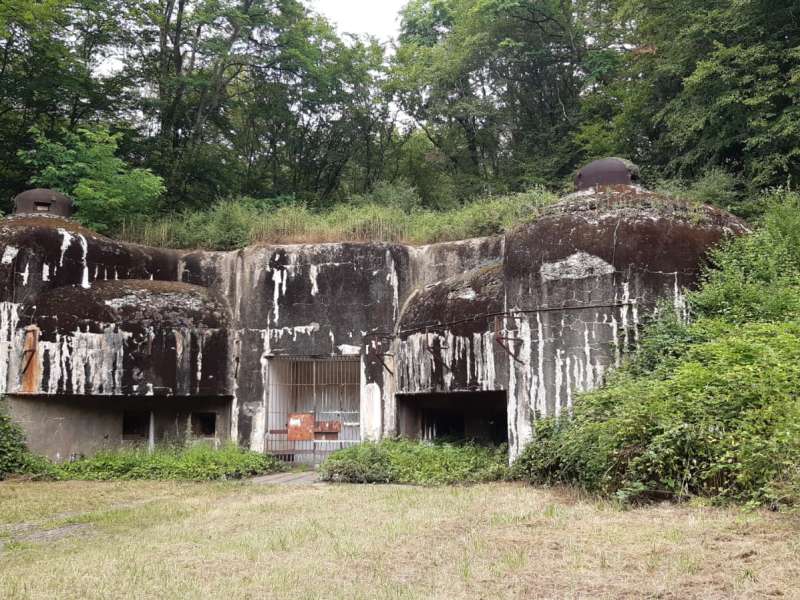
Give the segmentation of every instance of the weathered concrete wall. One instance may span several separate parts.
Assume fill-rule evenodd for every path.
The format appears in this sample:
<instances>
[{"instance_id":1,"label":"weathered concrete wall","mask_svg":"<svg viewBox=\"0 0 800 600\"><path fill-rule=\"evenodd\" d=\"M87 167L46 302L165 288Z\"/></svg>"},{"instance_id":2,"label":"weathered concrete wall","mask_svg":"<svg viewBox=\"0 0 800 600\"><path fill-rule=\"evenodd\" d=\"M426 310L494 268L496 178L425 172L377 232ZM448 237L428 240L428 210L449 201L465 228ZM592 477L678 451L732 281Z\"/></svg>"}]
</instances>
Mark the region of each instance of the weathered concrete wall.
<instances>
[{"instance_id":1,"label":"weathered concrete wall","mask_svg":"<svg viewBox=\"0 0 800 600\"><path fill-rule=\"evenodd\" d=\"M16 217L0 222L0 390L59 395L232 397L231 436L245 446L263 450L270 398L269 358L359 355L361 362L361 436L370 439L398 433L395 393L508 392L508 438L514 456L530 437L536 415L569 413L576 392L597 387L605 375L638 340L641 324L665 298L676 311L684 312L683 289L695 283L705 251L725 235L746 232L744 224L717 209L685 205L631 186L576 193L533 223L500 236L418 247L386 244L333 244L250 247L236 252L173 252L120 243L95 235L67 220L44 217Z\"/></svg>"},{"instance_id":2,"label":"weathered concrete wall","mask_svg":"<svg viewBox=\"0 0 800 600\"><path fill-rule=\"evenodd\" d=\"M58 462L81 456L88 456L97 452L134 444L124 440L122 435L123 416L126 411L152 413L153 443L181 441L186 439L190 432L191 412L213 413L217 414L217 426L216 443L222 443L229 440L230 422L230 401L224 398L193 398L190 403L185 400L152 397L144 399L134 398L111 400L100 396L73 396L11 395L6 397L10 415L24 430L29 448L34 452ZM146 445L149 441L145 440L136 445Z\"/></svg>"},{"instance_id":3,"label":"weathered concrete wall","mask_svg":"<svg viewBox=\"0 0 800 600\"><path fill-rule=\"evenodd\" d=\"M181 253L115 242L91 232L64 218L20 215L6 219L0 226L0 238L3 244L0 266L0 296L4 301L0 308L0 392L97 395L149 395L230 394L230 384L227 364L229 316L226 300L202 288L177 283Z\"/></svg>"},{"instance_id":4,"label":"weathered concrete wall","mask_svg":"<svg viewBox=\"0 0 800 600\"><path fill-rule=\"evenodd\" d=\"M508 438L513 458L531 438L533 421L537 416L570 413L575 393L599 387L608 369L619 364L623 354L637 345L642 323L657 310L659 301L665 301L685 317L684 289L696 283L706 251L725 236L745 233L744 223L716 209L673 201L632 186L574 194L535 222L505 235L501 269L486 267L441 281L412 295L401 319L396 351L399 363L398 391L409 393L508 390Z\"/></svg>"}]
</instances>

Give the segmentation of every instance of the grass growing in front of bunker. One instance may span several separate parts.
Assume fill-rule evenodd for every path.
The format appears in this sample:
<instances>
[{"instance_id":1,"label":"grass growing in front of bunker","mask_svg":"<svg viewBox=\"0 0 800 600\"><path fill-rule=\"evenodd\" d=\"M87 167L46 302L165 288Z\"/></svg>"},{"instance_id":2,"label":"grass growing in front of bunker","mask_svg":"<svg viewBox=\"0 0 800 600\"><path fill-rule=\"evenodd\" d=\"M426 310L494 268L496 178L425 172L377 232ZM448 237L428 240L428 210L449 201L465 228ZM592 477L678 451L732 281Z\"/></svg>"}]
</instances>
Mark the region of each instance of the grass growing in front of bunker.
<instances>
[{"instance_id":1,"label":"grass growing in front of bunker","mask_svg":"<svg viewBox=\"0 0 800 600\"><path fill-rule=\"evenodd\" d=\"M0 483L0 598L313 598L346 599L401 598L719 598L790 597L800 585L800 523L792 515L667 504L624 511L609 503L569 490L542 490L509 483L448 487L354 486L262 486L249 483L109 482Z\"/></svg>"},{"instance_id":2,"label":"grass growing in front of bunker","mask_svg":"<svg viewBox=\"0 0 800 600\"><path fill-rule=\"evenodd\" d=\"M321 478L327 481L357 483L394 483L428 485L474 483L503 480L509 476L507 446L492 447L468 443L433 443L399 439L393 439L376 442L369 442L334 452L323 464L320 469Z\"/></svg>"},{"instance_id":3,"label":"grass growing in front of bunker","mask_svg":"<svg viewBox=\"0 0 800 600\"><path fill-rule=\"evenodd\" d=\"M242 449L230 443L217 449L203 443L184 446L161 446L152 451L142 448L122 449L102 452L90 457L56 466L57 477L61 479L98 480L216 480L237 479L285 470L284 464L271 456Z\"/></svg>"}]
</instances>

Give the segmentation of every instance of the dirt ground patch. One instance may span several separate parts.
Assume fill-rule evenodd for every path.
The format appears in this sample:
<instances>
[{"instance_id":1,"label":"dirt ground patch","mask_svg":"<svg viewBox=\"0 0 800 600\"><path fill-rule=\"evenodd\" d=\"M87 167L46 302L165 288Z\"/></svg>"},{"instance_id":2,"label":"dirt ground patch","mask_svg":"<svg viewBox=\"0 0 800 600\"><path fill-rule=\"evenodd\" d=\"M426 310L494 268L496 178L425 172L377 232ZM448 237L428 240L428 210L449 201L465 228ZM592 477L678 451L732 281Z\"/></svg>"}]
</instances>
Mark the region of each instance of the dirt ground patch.
<instances>
[{"instance_id":1,"label":"dirt ground patch","mask_svg":"<svg viewBox=\"0 0 800 600\"><path fill-rule=\"evenodd\" d=\"M0 483L0 543L0 597L5 598L365 598L800 598L800 522L796 516L703 507L665 505L624 511L612 505L566 491L541 490L510 484L433 488L386 486L282 486L246 484L94 483ZM19 539L12 532L21 525L57 535Z\"/></svg>"}]
</instances>

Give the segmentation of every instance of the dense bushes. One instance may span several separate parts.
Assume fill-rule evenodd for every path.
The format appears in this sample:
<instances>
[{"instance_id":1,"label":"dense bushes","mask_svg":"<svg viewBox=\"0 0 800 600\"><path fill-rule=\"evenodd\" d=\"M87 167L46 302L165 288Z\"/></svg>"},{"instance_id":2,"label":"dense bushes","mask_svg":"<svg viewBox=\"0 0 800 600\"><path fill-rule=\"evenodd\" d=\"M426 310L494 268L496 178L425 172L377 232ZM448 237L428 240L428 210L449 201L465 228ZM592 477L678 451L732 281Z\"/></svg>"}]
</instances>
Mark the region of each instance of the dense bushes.
<instances>
[{"instance_id":1,"label":"dense bushes","mask_svg":"<svg viewBox=\"0 0 800 600\"><path fill-rule=\"evenodd\" d=\"M234 249L256 242L271 243L359 241L376 241L422 243L456 240L499 233L516 224L535 218L541 209L555 202L557 197L540 189L510 196L486 198L466 204L456 209L438 211L415 209L406 191L398 190L397 202L386 202L386 198L357 198L351 203L338 205L327 211L317 212L285 200L261 201L242 199L221 203L204 212L189 212L156 220L129 220L123 228L120 238L149 245L180 248Z\"/></svg>"},{"instance_id":2,"label":"dense bushes","mask_svg":"<svg viewBox=\"0 0 800 600\"><path fill-rule=\"evenodd\" d=\"M59 479L100 480L169 479L176 480L209 480L236 479L283 470L283 464L273 457L241 449L232 444L216 449L204 444L190 446L156 448L152 453L142 449L119 450L100 453L92 457L57 466Z\"/></svg>"},{"instance_id":3,"label":"dense bushes","mask_svg":"<svg viewBox=\"0 0 800 600\"><path fill-rule=\"evenodd\" d=\"M649 329L641 349L603 389L580 397L572 421L545 419L536 422L536 438L515 465L515 475L537 483L565 482L628 499L697 495L762 504L790 504L800 499L800 234L799 195L786 193L770 198L771 207L756 234L731 241L715 252L702 289L690 296L694 322L688 326L667 313Z\"/></svg>"},{"instance_id":4,"label":"dense bushes","mask_svg":"<svg viewBox=\"0 0 800 600\"><path fill-rule=\"evenodd\" d=\"M45 476L52 476L54 472L53 466L47 461L28 452L25 445L24 435L18 426L14 424L6 413L0 398L0 481L11 475L22 475L34 477Z\"/></svg>"},{"instance_id":5,"label":"dense bushes","mask_svg":"<svg viewBox=\"0 0 800 600\"><path fill-rule=\"evenodd\" d=\"M507 476L507 449L481 446L472 444L429 443L398 439L381 441L377 443L368 442L333 453L321 466L321 476L323 480L339 482L364 483L396 483L428 485L482 482L500 480Z\"/></svg>"},{"instance_id":6,"label":"dense bushes","mask_svg":"<svg viewBox=\"0 0 800 600\"><path fill-rule=\"evenodd\" d=\"M22 433L19 429L10 419L0 406L0 481L10 474L14 474L20 472L24 468L27 458L27 454Z\"/></svg>"},{"instance_id":7,"label":"dense bushes","mask_svg":"<svg viewBox=\"0 0 800 600\"><path fill-rule=\"evenodd\" d=\"M537 423L537 441L529 446L514 468L519 475L538 483L567 482L605 493L616 492L626 497L672 497L700 495L768 503L786 501L787 486L796 484L800 462L800 403L796 395L800 387L800 323L748 324L736 327L717 321L704 321L688 329L699 339L708 337L708 341L691 344L673 366L637 376L624 371L603 389L585 396L576 404L574 421L560 423L550 419Z\"/></svg>"}]
</instances>

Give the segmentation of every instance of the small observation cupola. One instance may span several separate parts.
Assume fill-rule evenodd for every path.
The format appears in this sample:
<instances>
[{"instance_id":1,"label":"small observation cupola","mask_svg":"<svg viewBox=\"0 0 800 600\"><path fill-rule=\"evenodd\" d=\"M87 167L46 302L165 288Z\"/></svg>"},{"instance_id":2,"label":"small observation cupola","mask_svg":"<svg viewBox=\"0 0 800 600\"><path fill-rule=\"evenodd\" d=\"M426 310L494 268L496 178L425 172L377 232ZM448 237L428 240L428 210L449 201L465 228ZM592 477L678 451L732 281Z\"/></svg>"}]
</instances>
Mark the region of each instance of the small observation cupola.
<instances>
[{"instance_id":1,"label":"small observation cupola","mask_svg":"<svg viewBox=\"0 0 800 600\"><path fill-rule=\"evenodd\" d=\"M630 161L619 158L605 158L590 163L579 170L575 178L575 186L577 192L601 186L622 185L635 185L639 179L639 168Z\"/></svg>"},{"instance_id":2,"label":"small observation cupola","mask_svg":"<svg viewBox=\"0 0 800 600\"><path fill-rule=\"evenodd\" d=\"M61 193L54 190L38 188L23 192L16 196L14 200L14 214L47 214L67 218L71 217L73 210L73 201L68 197Z\"/></svg>"}]
</instances>

